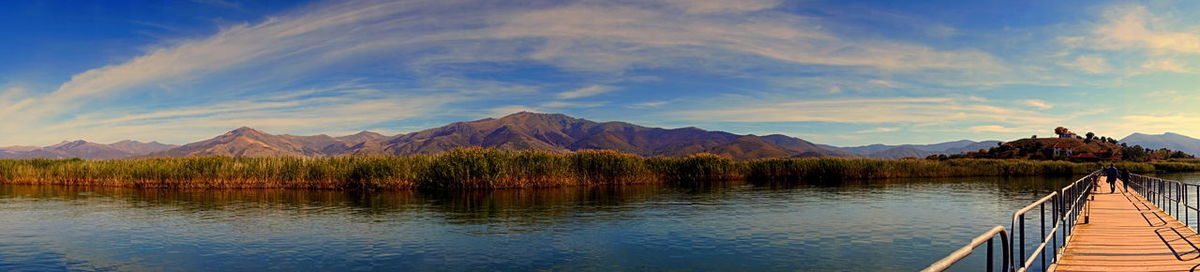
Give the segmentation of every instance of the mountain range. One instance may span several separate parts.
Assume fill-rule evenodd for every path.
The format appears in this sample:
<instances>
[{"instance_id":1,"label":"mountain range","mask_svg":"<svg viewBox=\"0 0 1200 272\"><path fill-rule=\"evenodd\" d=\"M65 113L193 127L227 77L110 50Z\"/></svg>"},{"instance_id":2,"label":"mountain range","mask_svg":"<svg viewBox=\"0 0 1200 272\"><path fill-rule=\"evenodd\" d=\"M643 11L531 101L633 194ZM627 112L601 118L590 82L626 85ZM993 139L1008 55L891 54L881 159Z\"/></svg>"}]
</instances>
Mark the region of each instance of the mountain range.
<instances>
[{"instance_id":1,"label":"mountain range","mask_svg":"<svg viewBox=\"0 0 1200 272\"><path fill-rule=\"evenodd\" d=\"M164 144L155 142L122 141L110 144L93 143L81 140L74 141L64 141L58 144L44 147L20 146L0 147L0 158L50 158L54 159L71 158L104 159L116 159L132 157L166 150L178 147L177 145Z\"/></svg>"},{"instance_id":2,"label":"mountain range","mask_svg":"<svg viewBox=\"0 0 1200 272\"><path fill-rule=\"evenodd\" d=\"M477 146L507 150L523 150L532 149L563 153L584 149L606 149L646 156L683 156L704 152L722 155L737 159L749 159L783 157L861 157L884 158L923 157L936 154L955 154L994 147L998 141L975 142L966 140L926 145L874 145L851 147L820 145L798 138L776 134L762 136L737 134L719 131L710 131L692 127L670 129L641 126L623 122L598 122L557 114L521 112L495 119L491 118L455 123L421 131L390 136L368 131L337 137L325 135L300 136L271 134L248 127L239 128L210 139L182 145L125 141L109 144L72 141L45 147L20 146L0 147L0 158L65 158L110 159L146 157L219 156L246 156L251 157L282 156L386 155L434 154L461 147Z\"/></svg>"},{"instance_id":3,"label":"mountain range","mask_svg":"<svg viewBox=\"0 0 1200 272\"><path fill-rule=\"evenodd\" d=\"M930 155L947 154L957 154L995 147L1002 141L980 141L961 140L957 141L919 145L915 144L895 145L888 145L878 144L850 147L840 147L824 145L819 146L829 149L836 150L853 154L863 157L889 159L895 159L908 157L923 158Z\"/></svg>"},{"instance_id":4,"label":"mountain range","mask_svg":"<svg viewBox=\"0 0 1200 272\"><path fill-rule=\"evenodd\" d=\"M274 135L246 127L237 129L211 139L147 154L148 157L202 156L207 155L240 156L285 156L360 155L397 155L434 154L461 147L477 146L509 150L523 150L532 149L563 153L583 149L608 149L648 156L682 156L704 152L719 154L738 159L747 159L773 157L854 156L851 154L822 148L803 140L782 135L756 136L704 130L692 127L674 129L652 128L621 122L595 122L563 115L522 112L497 119L490 118L467 122L457 122L445 126L411 133L389 136L366 131L344 137L318 136Z\"/></svg>"},{"instance_id":5,"label":"mountain range","mask_svg":"<svg viewBox=\"0 0 1200 272\"><path fill-rule=\"evenodd\" d=\"M1119 141L1131 146L1136 145L1140 145L1147 148L1156 149L1166 148L1168 149L1182 151L1189 154L1200 154L1200 139L1198 139L1175 133L1167 132L1167 133L1155 135L1150 134L1134 133Z\"/></svg>"}]
</instances>

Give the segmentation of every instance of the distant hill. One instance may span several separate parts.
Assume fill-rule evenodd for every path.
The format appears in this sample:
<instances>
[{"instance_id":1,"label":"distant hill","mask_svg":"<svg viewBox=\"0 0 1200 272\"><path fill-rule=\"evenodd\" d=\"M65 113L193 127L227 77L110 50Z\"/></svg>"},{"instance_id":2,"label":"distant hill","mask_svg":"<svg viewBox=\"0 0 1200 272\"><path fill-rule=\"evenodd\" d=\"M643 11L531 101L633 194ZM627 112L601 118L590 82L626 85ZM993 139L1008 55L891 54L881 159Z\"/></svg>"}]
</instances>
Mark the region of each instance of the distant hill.
<instances>
[{"instance_id":1,"label":"distant hill","mask_svg":"<svg viewBox=\"0 0 1200 272\"><path fill-rule=\"evenodd\" d=\"M961 140L948 142L932 144L917 145L913 144L899 145L890 145L876 144L863 146L849 147L838 147L822 145L822 147L854 154L858 156L873 158L894 159L909 157L923 158L930 155L947 154L958 154L996 147L1000 141L985 141L979 142L967 140Z\"/></svg>"},{"instance_id":2,"label":"distant hill","mask_svg":"<svg viewBox=\"0 0 1200 272\"><path fill-rule=\"evenodd\" d=\"M1164 148L1182 151L1189 154L1200 154L1200 139L1198 139L1175 133L1168 132L1163 134L1155 135L1150 134L1134 133L1119 141L1131 145L1140 145L1147 148L1156 149Z\"/></svg>"},{"instance_id":3,"label":"distant hill","mask_svg":"<svg viewBox=\"0 0 1200 272\"><path fill-rule=\"evenodd\" d=\"M567 152L585 149L607 149L647 156L683 156L704 152L724 155L737 159L750 159L775 157L854 156L848 153L826 149L801 139L781 135L757 136L705 130L693 127L673 129L644 127L622 122L596 122L564 115L523 112L496 119L490 118L466 122L458 122L432 129L392 136L386 136L372 132L362 132L352 135L337 137L322 135L308 136L274 135L247 127L240 128L210 139L148 154L152 157L202 156L207 155L232 156L312 156L356 154L361 155L396 155L435 154L456 148L476 146L509 150L543 150L553 152Z\"/></svg>"},{"instance_id":4,"label":"distant hill","mask_svg":"<svg viewBox=\"0 0 1200 272\"><path fill-rule=\"evenodd\" d=\"M749 159L775 157L825 156L851 156L846 153L822 148L804 140L780 135L761 137L753 135L741 135L718 131L709 131L692 127L672 129L645 127L622 122L596 122L560 114L549 114L522 112L496 119L490 118L467 122L458 122L441 127L397 136L381 141L370 141L351 148L347 153L358 154L388 154L392 155L431 154L466 146L478 146L510 150L534 149L555 152L565 152L584 149L608 149L648 156L682 156L704 152L719 154L738 159Z\"/></svg>"},{"instance_id":5,"label":"distant hill","mask_svg":"<svg viewBox=\"0 0 1200 272\"><path fill-rule=\"evenodd\" d=\"M255 157L286 156L309 156L324 155L323 148L327 146L344 143L337 139L326 135L307 136L277 135L270 134L248 127L242 127L208 140L188 144L167 150L149 154L150 157L214 156Z\"/></svg>"},{"instance_id":6,"label":"distant hill","mask_svg":"<svg viewBox=\"0 0 1200 272\"><path fill-rule=\"evenodd\" d=\"M1124 149L1121 145L1111 142L1099 140L1089 140L1074 138L1027 138L1006 142L1002 145L986 149L985 152L969 152L966 157L979 158L1050 160L1053 159L1092 160L1121 159Z\"/></svg>"},{"instance_id":7,"label":"distant hill","mask_svg":"<svg viewBox=\"0 0 1200 272\"><path fill-rule=\"evenodd\" d=\"M180 146L149 142L124 141L111 144L101 144L82 141L65 142L48 147L32 147L24 146L0 147L0 158L65 158L110 159L138 157L224 156L247 157L292 156L383 155L435 154L456 148L476 146L506 150L542 150L552 152L568 152L586 149L607 149L647 156L684 156L699 153L713 153L737 159L749 159L787 157L866 157L891 159L907 157L924 157L937 154L957 154L995 147L999 141L978 142L966 140L924 145L873 145L853 147L836 147L816 144L799 138L776 134L762 136L737 134L690 127L672 129L648 127L622 122L599 122L558 114L522 112L495 119L491 118L453 123L432 129L390 136L368 131L337 137L325 135L300 136L294 135L275 135L248 127L239 128L209 139Z\"/></svg>"},{"instance_id":8,"label":"distant hill","mask_svg":"<svg viewBox=\"0 0 1200 272\"><path fill-rule=\"evenodd\" d=\"M47 158L52 159L73 158L96 159L116 159L144 155L173 148L178 146L153 142L123 141L111 144L102 144L79 140L75 141L65 141L54 145L43 147L24 146L6 147L0 147L0 158Z\"/></svg>"}]
</instances>

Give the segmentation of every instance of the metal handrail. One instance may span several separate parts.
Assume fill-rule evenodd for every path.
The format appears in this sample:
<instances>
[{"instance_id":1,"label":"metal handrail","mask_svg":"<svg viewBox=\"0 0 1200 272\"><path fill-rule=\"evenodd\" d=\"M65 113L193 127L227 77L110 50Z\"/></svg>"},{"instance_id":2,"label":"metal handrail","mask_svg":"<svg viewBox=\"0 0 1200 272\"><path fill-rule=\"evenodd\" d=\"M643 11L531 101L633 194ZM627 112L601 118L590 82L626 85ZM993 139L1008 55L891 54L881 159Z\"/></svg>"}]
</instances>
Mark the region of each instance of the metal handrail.
<instances>
[{"instance_id":1,"label":"metal handrail","mask_svg":"<svg viewBox=\"0 0 1200 272\"><path fill-rule=\"evenodd\" d=\"M1089 199L1090 193L1095 186L1094 179L1101 171L1095 171L1087 175L1013 213L1011 224L1011 228L1014 233L1010 237L1015 240L1012 244L1019 253L1020 260L1012 260L1021 266L1013 266L1014 271L1023 272L1032 267L1037 260L1041 260L1040 267L1043 272L1048 266L1058 261L1075 225L1075 221L1079 219L1077 215L1086 212L1085 208ZM1039 209L1039 227L1041 240L1029 255L1025 254L1025 245L1026 215L1035 209ZM1047 228L1046 205L1049 201L1052 206L1050 210L1052 227ZM1046 257L1047 247L1052 247L1051 256Z\"/></svg>"},{"instance_id":2,"label":"metal handrail","mask_svg":"<svg viewBox=\"0 0 1200 272\"><path fill-rule=\"evenodd\" d=\"M1147 200L1169 215L1182 222L1184 226L1195 231L1200 227L1200 184L1190 184L1179 181L1146 176L1135 174L1130 174L1130 180L1126 181ZM1195 225L1188 222L1195 218ZM1190 205L1195 202L1197 206ZM1194 217L1191 211L1195 211ZM1183 217L1181 221L1180 214Z\"/></svg>"},{"instance_id":3,"label":"metal handrail","mask_svg":"<svg viewBox=\"0 0 1200 272\"><path fill-rule=\"evenodd\" d=\"M1025 271L1034 264L1035 260L1042 260L1041 267L1044 272L1048 264L1053 264L1059 259L1075 225L1075 221L1079 219L1079 214L1083 213L1086 220L1088 198L1095 185L1094 178L1098 177L1100 171L1095 171L1020 209L1013 213L1010 229L1006 229L1002 226L997 226L975 238L967 245L953 252L948 256L934 263L923 271L943 271L969 255L982 243L988 242L987 271L992 271L994 265L992 240L998 233L1004 241L1002 245L1002 271ZM1025 255L1025 216L1036 209L1040 212L1041 241L1030 255ZM1053 227L1047 229L1046 220L1046 204L1052 204L1050 210ZM1045 254L1048 246L1053 248L1052 258L1048 262ZM1021 260L1015 260L1018 251Z\"/></svg>"},{"instance_id":4,"label":"metal handrail","mask_svg":"<svg viewBox=\"0 0 1200 272\"><path fill-rule=\"evenodd\" d=\"M946 257L932 264L921 271L926 272L939 272L948 269L954 264L972 254L974 250L982 244L986 243L988 252L987 257L987 271L993 271L993 241L996 235L1000 236L1003 260L1002 263L1002 271L1010 271L1011 257L1011 247L1008 234L1004 226L999 225L973 239L969 244L951 253Z\"/></svg>"}]
</instances>

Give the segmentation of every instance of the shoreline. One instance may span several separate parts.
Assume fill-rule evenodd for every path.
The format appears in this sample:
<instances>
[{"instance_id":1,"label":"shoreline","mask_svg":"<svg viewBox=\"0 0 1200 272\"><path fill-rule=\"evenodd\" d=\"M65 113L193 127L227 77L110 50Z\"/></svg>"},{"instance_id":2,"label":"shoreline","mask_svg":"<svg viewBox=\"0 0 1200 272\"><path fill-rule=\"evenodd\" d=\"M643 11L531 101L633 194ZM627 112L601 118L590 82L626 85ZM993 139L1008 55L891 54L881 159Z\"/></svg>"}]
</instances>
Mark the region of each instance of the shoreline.
<instances>
[{"instance_id":1,"label":"shoreline","mask_svg":"<svg viewBox=\"0 0 1200 272\"><path fill-rule=\"evenodd\" d=\"M816 158L765 159L740 161L709 154L700 154L679 158L649 157L604 150L586 150L566 154L541 151L507 151L479 148L462 148L435 155L394 156L348 156L309 158L291 157L264 157L260 158L210 157L158 158L120 160L42 159L0 159L0 184L86 186L179 189L289 189L389 191L460 191L564 187L602 185L651 184L695 185L740 179L750 183L819 184L831 181L906 178L1067 175L1087 173L1108 163L987 159L961 159L939 160L908 159ZM1200 171L1200 162L1157 161L1153 162L1116 162L1117 166L1135 173Z\"/></svg>"}]
</instances>

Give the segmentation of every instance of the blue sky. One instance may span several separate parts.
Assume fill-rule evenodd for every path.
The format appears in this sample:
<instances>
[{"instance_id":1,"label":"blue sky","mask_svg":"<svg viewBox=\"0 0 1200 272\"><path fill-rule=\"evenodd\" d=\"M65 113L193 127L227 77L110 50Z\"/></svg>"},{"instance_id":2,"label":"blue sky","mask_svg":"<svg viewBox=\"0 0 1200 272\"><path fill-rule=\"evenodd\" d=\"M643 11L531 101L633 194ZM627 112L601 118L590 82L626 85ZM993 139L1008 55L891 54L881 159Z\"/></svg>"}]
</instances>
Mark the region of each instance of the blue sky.
<instances>
[{"instance_id":1,"label":"blue sky","mask_svg":"<svg viewBox=\"0 0 1200 272\"><path fill-rule=\"evenodd\" d=\"M962 139L984 140L1049 135L1057 125L1119 138L1134 132L1199 134L1200 17L1191 16L1200 4L1192 1L831 1L741 0L531 1L196 1L16 1L0 3L0 30L8 36L0 51L0 145L46 145L69 139L109 142L128 139L184 143L204 139L244 125L275 133L340 135L367 129L391 134L522 111L555 112L600 121L617 120L652 126L702 128L752 134L780 133L834 145L929 143Z\"/></svg>"}]
</instances>

